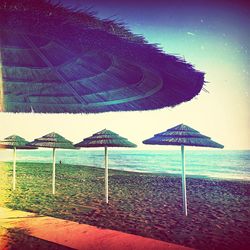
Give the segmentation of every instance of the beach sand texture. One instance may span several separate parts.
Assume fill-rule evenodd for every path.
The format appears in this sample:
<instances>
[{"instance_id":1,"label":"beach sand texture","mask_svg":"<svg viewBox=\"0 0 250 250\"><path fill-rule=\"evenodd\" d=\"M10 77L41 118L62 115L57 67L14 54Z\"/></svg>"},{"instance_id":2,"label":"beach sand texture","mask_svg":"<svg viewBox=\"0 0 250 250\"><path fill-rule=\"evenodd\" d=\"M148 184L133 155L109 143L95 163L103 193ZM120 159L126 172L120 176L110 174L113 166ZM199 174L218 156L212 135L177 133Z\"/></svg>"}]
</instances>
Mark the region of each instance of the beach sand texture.
<instances>
[{"instance_id":1,"label":"beach sand texture","mask_svg":"<svg viewBox=\"0 0 250 250\"><path fill-rule=\"evenodd\" d=\"M52 185L51 181L52 169L51 164L25 163L17 163L17 187L15 192L11 192L12 182L12 163L0 163L0 174L1 178L0 187L0 205L19 210L30 211L41 214L66 219L100 227L112 229L161 240L199 249L249 249L250 243L250 182L212 180L195 178L187 178L188 217L183 216L182 207L181 178L172 176L135 173L111 170L109 180L110 190L109 205L104 203L104 170L99 168L69 165L57 165L56 182L56 194L52 196Z\"/></svg>"}]
</instances>

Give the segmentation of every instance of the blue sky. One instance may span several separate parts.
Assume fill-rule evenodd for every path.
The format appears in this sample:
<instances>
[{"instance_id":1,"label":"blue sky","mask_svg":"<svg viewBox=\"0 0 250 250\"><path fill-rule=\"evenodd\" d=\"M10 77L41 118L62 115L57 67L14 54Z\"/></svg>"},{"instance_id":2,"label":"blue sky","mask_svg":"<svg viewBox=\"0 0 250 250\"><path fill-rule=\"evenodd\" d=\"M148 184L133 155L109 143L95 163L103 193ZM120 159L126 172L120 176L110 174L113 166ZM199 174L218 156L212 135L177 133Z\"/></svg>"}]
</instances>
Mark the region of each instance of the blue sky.
<instances>
[{"instance_id":1,"label":"blue sky","mask_svg":"<svg viewBox=\"0 0 250 250\"><path fill-rule=\"evenodd\" d=\"M153 111L108 113L101 114L75 115L5 114L0 114L1 129L0 134L1 139L11 134L18 134L30 140L43 135L52 131L58 132L74 142L78 142L83 138L104 128L111 129L143 147L141 141L180 123L184 123L211 137L216 141L225 145L225 149L250 149L250 115L249 111L250 71L250 9L247 4L239 1L235 2L229 1L162 1L158 0L152 1L97 1L63 0L63 4L85 9L89 7L101 18L111 18L123 21L132 32L143 35L150 43L157 43L167 53L180 56L200 70L206 72L206 88L210 93L202 91L199 96L188 102L176 107Z\"/></svg>"}]
</instances>

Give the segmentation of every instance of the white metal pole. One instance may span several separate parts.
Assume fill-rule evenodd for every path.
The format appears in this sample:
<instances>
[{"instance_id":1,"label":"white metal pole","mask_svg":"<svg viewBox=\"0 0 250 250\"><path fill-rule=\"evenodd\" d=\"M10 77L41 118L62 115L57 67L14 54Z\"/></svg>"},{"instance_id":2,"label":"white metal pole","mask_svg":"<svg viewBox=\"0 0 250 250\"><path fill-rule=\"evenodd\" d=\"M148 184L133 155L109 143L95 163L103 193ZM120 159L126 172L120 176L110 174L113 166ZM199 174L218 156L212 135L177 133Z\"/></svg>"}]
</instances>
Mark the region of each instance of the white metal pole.
<instances>
[{"instance_id":1,"label":"white metal pole","mask_svg":"<svg viewBox=\"0 0 250 250\"><path fill-rule=\"evenodd\" d=\"M183 210L186 217L187 215L187 200L186 189L186 185L185 168L185 158L184 145L181 145L182 161L182 188L183 204Z\"/></svg>"},{"instance_id":2,"label":"white metal pole","mask_svg":"<svg viewBox=\"0 0 250 250\"><path fill-rule=\"evenodd\" d=\"M56 169L55 162L55 148L53 148L53 167L52 182L52 193L55 194L55 173Z\"/></svg>"},{"instance_id":3,"label":"white metal pole","mask_svg":"<svg viewBox=\"0 0 250 250\"><path fill-rule=\"evenodd\" d=\"M108 151L106 146L105 148L105 200L107 204L108 202Z\"/></svg>"},{"instance_id":4,"label":"white metal pole","mask_svg":"<svg viewBox=\"0 0 250 250\"><path fill-rule=\"evenodd\" d=\"M16 147L14 147L13 158L13 190L15 190L16 186Z\"/></svg>"}]
</instances>

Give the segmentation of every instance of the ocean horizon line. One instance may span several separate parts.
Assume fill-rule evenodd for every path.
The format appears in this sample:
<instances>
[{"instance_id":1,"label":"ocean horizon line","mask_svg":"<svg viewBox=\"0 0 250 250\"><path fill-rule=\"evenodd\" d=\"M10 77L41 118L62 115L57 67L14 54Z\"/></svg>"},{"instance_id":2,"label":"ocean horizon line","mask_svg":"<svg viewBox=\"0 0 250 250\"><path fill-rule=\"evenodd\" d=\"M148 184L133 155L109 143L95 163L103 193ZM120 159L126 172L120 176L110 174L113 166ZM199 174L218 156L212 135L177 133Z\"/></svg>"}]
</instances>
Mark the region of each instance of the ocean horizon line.
<instances>
[{"instance_id":1,"label":"ocean horizon line","mask_svg":"<svg viewBox=\"0 0 250 250\"><path fill-rule=\"evenodd\" d=\"M214 151L208 150L194 150L186 152L186 172L187 176L205 176L209 178L230 179L250 180L250 151L246 150L218 150ZM180 150L157 150L153 149L141 150L117 150L109 150L109 168L125 171L158 174L158 173L175 174L179 174L181 166L181 154ZM56 162L66 164L92 166L100 168L103 168L104 160L104 150L98 149L90 150L56 150ZM17 162L28 162L52 163L52 149L47 149L45 150L17 150ZM11 162L13 158L13 152L7 151L0 156L0 161L7 162Z\"/></svg>"},{"instance_id":2,"label":"ocean horizon line","mask_svg":"<svg viewBox=\"0 0 250 250\"><path fill-rule=\"evenodd\" d=\"M138 148L140 147L134 148L126 148L112 147L108 147L110 150L115 151L180 151L179 146L168 146L164 148L164 147L164 145L158 145L159 147L163 147L163 148ZM185 146L185 151L228 151L249 151L250 154L250 149L222 149L202 147ZM104 149L104 147L82 148L84 147L80 148L72 149L67 149L57 148L57 150L68 151L79 151L79 150L83 151L87 150L92 151L100 151ZM52 148L46 148L40 147L37 149L33 149L33 151L41 150L42 151L51 151ZM2 152L5 150L11 151L14 149L4 148L0 148L0 152ZM22 151L28 151L30 152L32 150L22 149Z\"/></svg>"}]
</instances>

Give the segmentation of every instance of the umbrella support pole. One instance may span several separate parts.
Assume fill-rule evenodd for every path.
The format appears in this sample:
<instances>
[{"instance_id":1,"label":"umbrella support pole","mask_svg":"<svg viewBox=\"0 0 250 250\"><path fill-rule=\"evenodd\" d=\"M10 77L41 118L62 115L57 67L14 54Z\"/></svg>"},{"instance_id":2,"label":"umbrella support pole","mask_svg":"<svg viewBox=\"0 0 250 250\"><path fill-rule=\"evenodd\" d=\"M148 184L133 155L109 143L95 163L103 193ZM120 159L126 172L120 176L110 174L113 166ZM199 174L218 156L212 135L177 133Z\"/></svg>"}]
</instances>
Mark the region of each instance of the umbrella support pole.
<instances>
[{"instance_id":1,"label":"umbrella support pole","mask_svg":"<svg viewBox=\"0 0 250 250\"><path fill-rule=\"evenodd\" d=\"M184 145L181 145L182 162L182 188L183 204L183 210L186 217L187 215L187 200L186 189L186 185L185 168L185 158Z\"/></svg>"},{"instance_id":2,"label":"umbrella support pole","mask_svg":"<svg viewBox=\"0 0 250 250\"><path fill-rule=\"evenodd\" d=\"M13 158L13 190L17 189L16 188L16 147L14 147Z\"/></svg>"},{"instance_id":3,"label":"umbrella support pole","mask_svg":"<svg viewBox=\"0 0 250 250\"><path fill-rule=\"evenodd\" d=\"M55 162L55 148L53 148L53 167L52 182L52 193L55 194L55 173L56 169Z\"/></svg>"},{"instance_id":4,"label":"umbrella support pole","mask_svg":"<svg viewBox=\"0 0 250 250\"><path fill-rule=\"evenodd\" d=\"M105 200L107 204L108 202L108 151L106 146L105 148Z\"/></svg>"}]
</instances>

